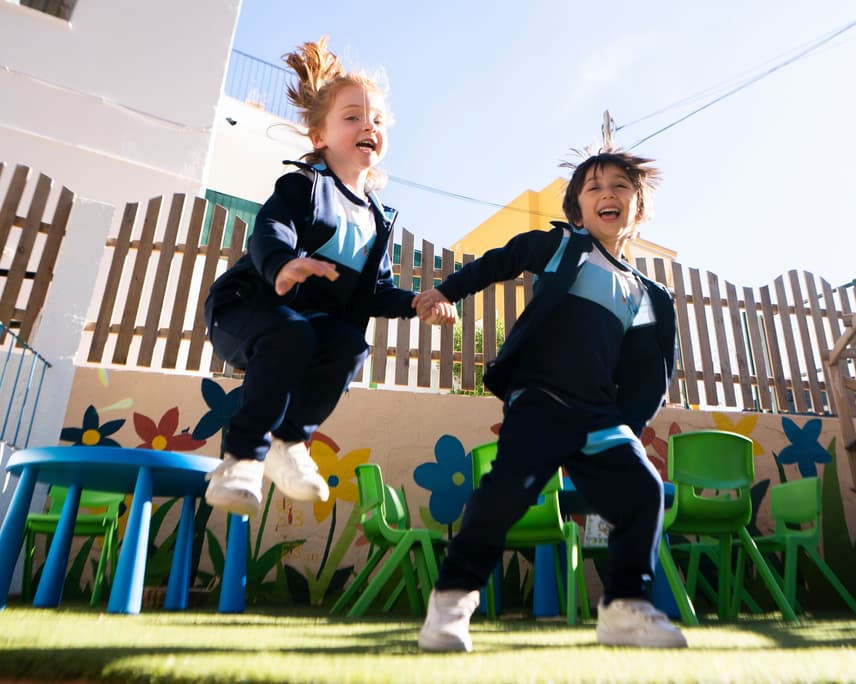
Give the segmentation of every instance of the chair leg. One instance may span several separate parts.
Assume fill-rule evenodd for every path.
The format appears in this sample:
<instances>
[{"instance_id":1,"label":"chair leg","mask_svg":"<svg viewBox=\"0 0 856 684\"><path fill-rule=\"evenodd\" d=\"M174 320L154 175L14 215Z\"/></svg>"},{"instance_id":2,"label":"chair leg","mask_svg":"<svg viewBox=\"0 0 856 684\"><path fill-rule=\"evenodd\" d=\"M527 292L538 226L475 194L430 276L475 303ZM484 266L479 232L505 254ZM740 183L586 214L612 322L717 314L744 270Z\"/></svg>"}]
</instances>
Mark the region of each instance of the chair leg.
<instances>
[{"instance_id":1,"label":"chair leg","mask_svg":"<svg viewBox=\"0 0 856 684\"><path fill-rule=\"evenodd\" d=\"M420 539L419 544L415 545L417 564L416 568L419 585L422 595L423 608L427 611L428 604L431 592L439 577L439 569L434 541L429 537L420 534Z\"/></svg>"},{"instance_id":2,"label":"chair leg","mask_svg":"<svg viewBox=\"0 0 856 684\"><path fill-rule=\"evenodd\" d=\"M695 626L699 624L698 618L685 586L681 578L668 545L668 536L664 534L659 545L659 558L677 605L682 620L686 625Z\"/></svg>"},{"instance_id":3,"label":"chair leg","mask_svg":"<svg viewBox=\"0 0 856 684\"><path fill-rule=\"evenodd\" d=\"M489 576L488 581L485 587L486 616L488 620L494 621L497 620L496 595L495 580L496 572L492 571Z\"/></svg>"},{"instance_id":4,"label":"chair leg","mask_svg":"<svg viewBox=\"0 0 856 684\"><path fill-rule=\"evenodd\" d=\"M716 591L713 587L703 575L699 575L697 579L697 586L705 595L709 599L714 606L717 602L717 595ZM695 598L694 594L690 594L690 598L694 600Z\"/></svg>"},{"instance_id":5,"label":"chair leg","mask_svg":"<svg viewBox=\"0 0 856 684\"><path fill-rule=\"evenodd\" d=\"M571 599L571 592L574 584L568 587L565 578L569 573L566 565L566 573L562 572L561 546L564 546L565 550L566 560L570 560L570 554L567 552L571 543L567 537L564 545L560 544L553 544L552 552L553 560L553 575L555 580L559 613L565 612L570 624L571 615L568 609ZM572 595L575 606L575 590Z\"/></svg>"},{"instance_id":6,"label":"chair leg","mask_svg":"<svg viewBox=\"0 0 856 684\"><path fill-rule=\"evenodd\" d=\"M410 563L410 554L412 543L408 538L409 534L394 547L389 557L368 584L348 613L348 617L356 617L362 615L376 598L382 588L389 580L395 571L403 562Z\"/></svg>"},{"instance_id":7,"label":"chair leg","mask_svg":"<svg viewBox=\"0 0 856 684\"><path fill-rule=\"evenodd\" d=\"M35 551L35 533L29 530L25 533L23 566L22 589L22 602L29 603L32 599L32 571L33 559Z\"/></svg>"},{"instance_id":8,"label":"chair leg","mask_svg":"<svg viewBox=\"0 0 856 684\"><path fill-rule=\"evenodd\" d=\"M733 582L733 593L731 599L730 613L735 619L739 612L742 594L744 591L743 580L745 572L745 553L742 545L738 546L737 559Z\"/></svg>"},{"instance_id":9,"label":"chair leg","mask_svg":"<svg viewBox=\"0 0 856 684\"><path fill-rule=\"evenodd\" d=\"M331 609L331 614L336 614L342 611L352 598L365 582L384 555L388 549L384 548L379 548L372 553L364 566L334 604Z\"/></svg>"},{"instance_id":10,"label":"chair leg","mask_svg":"<svg viewBox=\"0 0 856 684\"><path fill-rule=\"evenodd\" d=\"M745 527L740 529L738 533L741 541L748 555L755 565L764 582L786 621L796 621L797 617L792 606L788 601L769 567L760 552L754 541Z\"/></svg>"},{"instance_id":11,"label":"chair leg","mask_svg":"<svg viewBox=\"0 0 856 684\"><path fill-rule=\"evenodd\" d=\"M568 625L575 625L577 617L577 583L576 576L579 562L578 557L579 540L574 528L576 523L571 523L572 527L566 529L565 552L565 558L566 566L564 576L561 572L561 566L558 546L555 547L557 589L560 605L563 605L566 615L566 621Z\"/></svg>"},{"instance_id":12,"label":"chair leg","mask_svg":"<svg viewBox=\"0 0 856 684\"><path fill-rule=\"evenodd\" d=\"M720 537L718 571L718 589L717 612L720 619L731 619L732 566L731 568L732 548L732 538L730 534L724 534Z\"/></svg>"},{"instance_id":13,"label":"chair leg","mask_svg":"<svg viewBox=\"0 0 856 684\"><path fill-rule=\"evenodd\" d=\"M695 597L697 586L700 576L700 561L702 553L699 545L694 544L690 545L689 557L686 576L686 588L688 596L693 600Z\"/></svg>"},{"instance_id":14,"label":"chair leg","mask_svg":"<svg viewBox=\"0 0 856 684\"><path fill-rule=\"evenodd\" d=\"M589 597L587 590L584 562L584 558L580 557L579 565L576 578L578 601L580 608L580 614L582 619L587 621L592 619Z\"/></svg>"},{"instance_id":15,"label":"chair leg","mask_svg":"<svg viewBox=\"0 0 856 684\"><path fill-rule=\"evenodd\" d=\"M384 606L384 611L389 610L394 604L403 589L406 591L411 612L415 616L422 615L426 604L424 600L420 595L417 585L417 573L421 575L419 571L414 572L414 564L419 567L422 561L418 557L418 551L414 546L414 561L411 563L409 555L403 559L400 565L402 574L402 578L398 583Z\"/></svg>"},{"instance_id":16,"label":"chair leg","mask_svg":"<svg viewBox=\"0 0 856 684\"><path fill-rule=\"evenodd\" d=\"M93 581L90 603L90 607L96 607L99 601L101 593L106 569L111 553L112 532L108 528L103 536L102 547L100 556Z\"/></svg>"},{"instance_id":17,"label":"chair leg","mask_svg":"<svg viewBox=\"0 0 856 684\"><path fill-rule=\"evenodd\" d=\"M741 543L738 549L737 562L738 574L735 580L740 583L735 585L733 600L733 614L736 615L739 611L740 605L745 604L753 614L759 614L763 612L761 608L746 588L743 582L746 570L745 557L745 551ZM768 563L768 567L780 586L783 584L783 580L773 566ZM796 601L793 605L795 611L799 609ZM762 556L765 554L761 551Z\"/></svg>"},{"instance_id":18,"label":"chair leg","mask_svg":"<svg viewBox=\"0 0 856 684\"><path fill-rule=\"evenodd\" d=\"M806 547L805 550L809 557L815 564L852 611L856 613L856 601L852 595L840 581L834 572L819 554L815 548L810 548Z\"/></svg>"},{"instance_id":19,"label":"chair leg","mask_svg":"<svg viewBox=\"0 0 856 684\"><path fill-rule=\"evenodd\" d=\"M788 541L786 543L784 555L784 575L782 587L787 601L792 607L796 606L797 567L798 557L798 547Z\"/></svg>"}]
</instances>

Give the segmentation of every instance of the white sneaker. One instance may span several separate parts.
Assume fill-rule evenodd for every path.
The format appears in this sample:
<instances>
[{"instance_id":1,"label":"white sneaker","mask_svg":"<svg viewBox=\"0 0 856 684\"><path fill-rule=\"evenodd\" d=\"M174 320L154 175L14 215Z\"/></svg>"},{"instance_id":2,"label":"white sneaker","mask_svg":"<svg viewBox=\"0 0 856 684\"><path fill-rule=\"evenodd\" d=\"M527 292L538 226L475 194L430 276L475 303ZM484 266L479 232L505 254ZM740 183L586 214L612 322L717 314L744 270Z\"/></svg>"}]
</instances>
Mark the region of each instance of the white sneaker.
<instances>
[{"instance_id":1,"label":"white sneaker","mask_svg":"<svg viewBox=\"0 0 856 684\"><path fill-rule=\"evenodd\" d=\"M205 493L205 500L212 507L239 515L257 515L261 509L264 466L263 462L253 459L237 459L227 453L219 466L204 477L209 483Z\"/></svg>"},{"instance_id":2,"label":"white sneaker","mask_svg":"<svg viewBox=\"0 0 856 684\"><path fill-rule=\"evenodd\" d=\"M418 644L420 648L430 651L472 651L472 642L469 633L469 623L471 616L479 604L479 591L452 590L438 591L436 589L431 591L426 618L419 635Z\"/></svg>"},{"instance_id":3,"label":"white sneaker","mask_svg":"<svg viewBox=\"0 0 856 684\"><path fill-rule=\"evenodd\" d=\"M275 438L264 460L264 473L283 494L297 501L326 501L329 497L329 488L327 482L321 475L304 442L286 442Z\"/></svg>"},{"instance_id":4,"label":"white sneaker","mask_svg":"<svg viewBox=\"0 0 856 684\"><path fill-rule=\"evenodd\" d=\"M687 641L679 629L671 623L666 615L655 608L650 602L640 599L614 599L605 607L602 598L598 606L598 619L596 633L598 641L602 644L616 646L630 646L656 648L687 648Z\"/></svg>"}]
</instances>

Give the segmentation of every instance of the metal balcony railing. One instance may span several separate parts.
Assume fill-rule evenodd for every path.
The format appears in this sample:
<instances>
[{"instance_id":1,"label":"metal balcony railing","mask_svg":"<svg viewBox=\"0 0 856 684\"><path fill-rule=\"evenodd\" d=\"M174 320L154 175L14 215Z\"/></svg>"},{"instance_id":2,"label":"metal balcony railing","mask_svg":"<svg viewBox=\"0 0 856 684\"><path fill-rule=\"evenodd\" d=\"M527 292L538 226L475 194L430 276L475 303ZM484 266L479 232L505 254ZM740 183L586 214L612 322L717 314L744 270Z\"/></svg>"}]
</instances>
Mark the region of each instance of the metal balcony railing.
<instances>
[{"instance_id":1,"label":"metal balcony railing","mask_svg":"<svg viewBox=\"0 0 856 684\"><path fill-rule=\"evenodd\" d=\"M238 50L233 49L230 58L224 90L226 95L274 114L282 118L297 122L301 121L296 109L289 101L287 95L287 85L291 77L288 69L262 60Z\"/></svg>"},{"instance_id":2,"label":"metal balcony railing","mask_svg":"<svg viewBox=\"0 0 856 684\"><path fill-rule=\"evenodd\" d=\"M25 448L28 444L34 421L46 370L52 365L47 360L0 322L0 443L10 445L16 448Z\"/></svg>"}]
</instances>

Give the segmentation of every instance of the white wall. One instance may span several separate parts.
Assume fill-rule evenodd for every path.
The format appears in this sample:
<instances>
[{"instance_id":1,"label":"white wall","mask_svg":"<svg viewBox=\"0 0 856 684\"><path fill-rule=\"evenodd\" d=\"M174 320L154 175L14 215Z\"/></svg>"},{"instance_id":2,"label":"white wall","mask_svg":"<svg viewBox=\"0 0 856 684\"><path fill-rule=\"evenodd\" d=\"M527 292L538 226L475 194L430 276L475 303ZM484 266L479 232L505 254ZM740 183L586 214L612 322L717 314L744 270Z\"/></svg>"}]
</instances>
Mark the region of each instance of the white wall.
<instances>
[{"instance_id":1,"label":"white wall","mask_svg":"<svg viewBox=\"0 0 856 684\"><path fill-rule=\"evenodd\" d=\"M282 164L283 159L297 160L312 148L302 131L302 127L251 105L224 96L219 103L215 124L205 188L262 203L270 196L277 178L286 171ZM231 125L226 119L236 122Z\"/></svg>"},{"instance_id":2,"label":"white wall","mask_svg":"<svg viewBox=\"0 0 856 684\"><path fill-rule=\"evenodd\" d=\"M241 0L149 0L140 3L123 0L79 0L69 23L8 2L0 2L0 89L3 105L0 109L0 158L10 164L23 163L50 176L81 196L122 207L126 202L174 192L200 193L216 114Z\"/></svg>"}]
</instances>

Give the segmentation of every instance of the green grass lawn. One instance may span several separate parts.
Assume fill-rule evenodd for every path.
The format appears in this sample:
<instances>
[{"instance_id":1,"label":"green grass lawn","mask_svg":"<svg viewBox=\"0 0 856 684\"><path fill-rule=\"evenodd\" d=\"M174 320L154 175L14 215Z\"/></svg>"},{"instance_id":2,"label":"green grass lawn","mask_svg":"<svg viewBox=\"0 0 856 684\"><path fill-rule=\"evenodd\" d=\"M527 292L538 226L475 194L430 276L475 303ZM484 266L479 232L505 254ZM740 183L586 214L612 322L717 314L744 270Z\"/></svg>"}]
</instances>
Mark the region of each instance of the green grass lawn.
<instances>
[{"instance_id":1,"label":"green grass lawn","mask_svg":"<svg viewBox=\"0 0 856 684\"><path fill-rule=\"evenodd\" d=\"M721 623L712 616L699 627L684 629L690 645L684 652L598 647L592 622L571 628L556 620L507 619L492 623L476 615L473 624L473 654L424 654L415 645L420 621L403 615L379 615L357 620L329 618L321 609L248 610L245 614L219 614L210 609L196 612L147 611L137 615L109 615L83 606L37 609L13 604L0 612L0 682L75 680L86 682L317 682L343 684L350 682L448 682L453 683L552 682L856 682L856 620L853 615L808 616L790 625L771 615L745 617L734 623Z\"/></svg>"}]
</instances>

